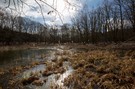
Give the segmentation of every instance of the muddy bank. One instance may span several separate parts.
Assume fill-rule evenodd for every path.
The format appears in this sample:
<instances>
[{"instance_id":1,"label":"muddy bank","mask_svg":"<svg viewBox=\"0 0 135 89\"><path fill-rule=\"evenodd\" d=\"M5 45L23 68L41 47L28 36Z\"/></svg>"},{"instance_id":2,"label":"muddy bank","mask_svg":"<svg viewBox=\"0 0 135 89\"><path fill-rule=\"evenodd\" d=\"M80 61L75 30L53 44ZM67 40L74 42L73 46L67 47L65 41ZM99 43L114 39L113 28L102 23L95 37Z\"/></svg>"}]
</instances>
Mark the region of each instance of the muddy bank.
<instances>
[{"instance_id":1,"label":"muddy bank","mask_svg":"<svg viewBox=\"0 0 135 89\"><path fill-rule=\"evenodd\" d=\"M110 50L108 49L112 50L113 49L119 50L117 49L126 49L124 50L134 49L135 51L135 42L127 42L129 43L125 42L126 43L122 42L120 44L120 42L118 43L104 43L90 44L84 44L86 45L79 43L70 43L56 44L39 43L29 43L18 45L14 45L6 46L2 45L4 46L0 46L0 52L3 51L16 50L31 49L41 48L48 47L52 47L57 46L55 47L62 45L67 47L64 49L68 48L78 49L81 50L79 49L89 50L104 49Z\"/></svg>"},{"instance_id":2,"label":"muddy bank","mask_svg":"<svg viewBox=\"0 0 135 89\"><path fill-rule=\"evenodd\" d=\"M51 46L54 47L54 46L58 46L58 44L54 44L40 43L23 43L25 44L20 44L16 45L18 44L14 45L0 45L0 52L5 51L18 50L32 49L36 49L40 48L51 47Z\"/></svg>"},{"instance_id":3,"label":"muddy bank","mask_svg":"<svg viewBox=\"0 0 135 89\"><path fill-rule=\"evenodd\" d=\"M37 46L36 44L23 44L21 45L12 45L8 46L8 45L3 46L5 45L0 46L0 52L5 51L18 50L22 50L36 48L41 46Z\"/></svg>"}]
</instances>

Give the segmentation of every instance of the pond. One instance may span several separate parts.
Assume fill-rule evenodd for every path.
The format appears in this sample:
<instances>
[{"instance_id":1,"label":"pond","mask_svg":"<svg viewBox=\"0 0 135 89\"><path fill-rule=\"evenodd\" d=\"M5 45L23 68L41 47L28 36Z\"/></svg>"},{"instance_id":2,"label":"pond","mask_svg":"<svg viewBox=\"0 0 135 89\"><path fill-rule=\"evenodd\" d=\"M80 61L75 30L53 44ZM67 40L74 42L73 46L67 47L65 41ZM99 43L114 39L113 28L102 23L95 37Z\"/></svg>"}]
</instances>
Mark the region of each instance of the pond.
<instances>
[{"instance_id":1,"label":"pond","mask_svg":"<svg viewBox=\"0 0 135 89\"><path fill-rule=\"evenodd\" d=\"M46 67L49 67L44 63L47 61L53 64L55 63L57 65L54 60L56 60L60 59L64 56L69 56L64 54L67 52L72 54L73 50L67 50L67 48L65 52L64 48L66 47L62 46L49 46L47 47L37 48L31 49L19 50L0 52L0 68L1 68L8 71L7 73L1 76L0 77L0 87L2 86L3 89L7 89L11 87L7 84L9 84L9 81L11 81L10 84L13 81L17 81L19 82L15 84L14 89L38 89L49 89L52 87L52 83L54 83L57 87L57 85L62 88L65 89L64 85L63 84L64 79L70 75L73 71L73 69L68 61L63 61L62 64L64 66L59 66L57 70L57 68L56 69L55 71L51 70L48 72L56 72L58 73L53 73L48 76L43 76L43 74L46 69ZM38 80L39 78L40 83L44 83L40 85L42 86L37 86L32 83L27 84L27 79L24 83L24 84L23 88L20 88L19 81L27 78L28 79L32 77L31 75L36 75L34 74L38 75ZM16 73L16 68L18 70L22 68L24 68L23 71L18 71L20 72L14 75L9 71L14 71L14 67ZM25 69L26 66L31 66L31 63L33 63L34 61L34 63L39 62L39 64L33 66ZM63 72L61 73L57 72L60 71L61 71L61 68ZM64 70L66 71L63 71Z\"/></svg>"},{"instance_id":2,"label":"pond","mask_svg":"<svg viewBox=\"0 0 135 89\"><path fill-rule=\"evenodd\" d=\"M49 55L49 53L53 52L51 51L56 51L56 49L51 47L47 47L45 48L30 49L24 50L12 50L1 52L0 53L0 68L4 68L10 66L24 65L28 64L33 61L40 61L45 60L46 57L45 56Z\"/></svg>"}]
</instances>

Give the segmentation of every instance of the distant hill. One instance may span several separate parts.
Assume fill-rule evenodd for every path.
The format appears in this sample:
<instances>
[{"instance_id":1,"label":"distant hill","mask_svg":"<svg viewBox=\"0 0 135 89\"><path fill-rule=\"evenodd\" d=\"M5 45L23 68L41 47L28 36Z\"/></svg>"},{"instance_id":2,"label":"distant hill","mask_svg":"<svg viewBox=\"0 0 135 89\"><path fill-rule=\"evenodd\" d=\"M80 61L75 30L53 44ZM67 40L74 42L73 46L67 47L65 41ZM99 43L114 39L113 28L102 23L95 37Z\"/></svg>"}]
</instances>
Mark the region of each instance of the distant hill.
<instances>
[{"instance_id":1,"label":"distant hill","mask_svg":"<svg viewBox=\"0 0 135 89\"><path fill-rule=\"evenodd\" d=\"M40 23L38 22L36 22L28 18L19 16L14 16L5 11L0 8L0 45L7 45L24 43L29 42L38 42L42 40L42 38L39 33L43 31L42 30L46 29L46 27Z\"/></svg>"},{"instance_id":2,"label":"distant hill","mask_svg":"<svg viewBox=\"0 0 135 89\"><path fill-rule=\"evenodd\" d=\"M17 17L16 21L20 22L19 21L23 24L22 25L24 32L27 31L27 33L32 33L33 34L38 33L39 30L47 28L44 26L44 25L38 22L37 22L25 17L19 17L21 16Z\"/></svg>"},{"instance_id":3,"label":"distant hill","mask_svg":"<svg viewBox=\"0 0 135 89\"><path fill-rule=\"evenodd\" d=\"M29 18L19 16L13 15L12 15L1 8L0 9L0 26L5 27L5 26L10 28L16 31L20 31L29 33L34 34L38 33L38 31L46 28L44 25L38 22L34 21Z\"/></svg>"}]
</instances>

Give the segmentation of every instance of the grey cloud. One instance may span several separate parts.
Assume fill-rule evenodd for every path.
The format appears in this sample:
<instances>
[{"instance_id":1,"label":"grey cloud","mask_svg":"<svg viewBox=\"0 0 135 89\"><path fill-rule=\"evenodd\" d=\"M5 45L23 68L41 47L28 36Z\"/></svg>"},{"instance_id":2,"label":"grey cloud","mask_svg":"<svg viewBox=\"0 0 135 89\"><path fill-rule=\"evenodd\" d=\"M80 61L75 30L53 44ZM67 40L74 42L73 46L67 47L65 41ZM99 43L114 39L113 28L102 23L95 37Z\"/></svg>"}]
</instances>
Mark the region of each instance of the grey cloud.
<instances>
[{"instance_id":1,"label":"grey cloud","mask_svg":"<svg viewBox=\"0 0 135 89\"><path fill-rule=\"evenodd\" d=\"M9 7L14 9L20 5L21 4L22 4L21 0L0 0L0 7L5 8L5 7ZM22 0L24 2L28 0Z\"/></svg>"},{"instance_id":2,"label":"grey cloud","mask_svg":"<svg viewBox=\"0 0 135 89\"><path fill-rule=\"evenodd\" d=\"M30 4L30 7L26 5L25 4L23 10L26 15L26 16L34 18L34 20L42 23L44 22L43 19L42 15L41 14L41 9L39 5L33 0L22 0L24 2L28 4L29 6ZM45 21L48 22L53 23L54 20L56 23L61 23L60 16L59 18L58 13L56 19L55 17L55 11L53 10L54 9L50 7L43 3L42 4L39 0L41 7L42 5L42 9L45 19ZM64 15L61 15L61 17L63 20L63 22L70 22L70 15L71 15L72 15L72 11L71 14L70 14L70 12L68 16L68 14L64 12L65 13L59 13L62 14L67 14L63 16L65 17L62 16ZM5 0L2 0L0 2L0 6L4 7L8 6L8 2L9 0L6 0L7 2L6 3L4 2ZM76 2L75 0L71 1L73 0L69 0L70 2L77 3L81 2L82 4L84 1L85 0L80 0ZM13 0L10 0L11 1L10 7L12 8L16 8L14 6ZM49 14L47 13L51 11L52 11L53 11L53 13ZM15 0L14 0L16 2L21 0ZM20 5L21 5L21 2L17 3Z\"/></svg>"}]
</instances>

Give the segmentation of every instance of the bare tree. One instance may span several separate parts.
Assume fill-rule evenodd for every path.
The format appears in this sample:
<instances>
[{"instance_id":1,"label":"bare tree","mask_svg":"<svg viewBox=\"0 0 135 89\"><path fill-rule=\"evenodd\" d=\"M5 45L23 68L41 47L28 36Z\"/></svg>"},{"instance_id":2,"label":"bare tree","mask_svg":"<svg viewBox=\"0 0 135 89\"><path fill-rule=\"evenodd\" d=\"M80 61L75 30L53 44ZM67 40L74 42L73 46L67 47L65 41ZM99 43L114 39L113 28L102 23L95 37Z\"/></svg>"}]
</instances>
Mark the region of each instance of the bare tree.
<instances>
[{"instance_id":1,"label":"bare tree","mask_svg":"<svg viewBox=\"0 0 135 89\"><path fill-rule=\"evenodd\" d=\"M123 0L123 4L124 2L123 6L127 17L129 19L132 24L132 26L135 33L135 0Z\"/></svg>"},{"instance_id":2,"label":"bare tree","mask_svg":"<svg viewBox=\"0 0 135 89\"><path fill-rule=\"evenodd\" d=\"M63 14L59 12L57 8L57 1L59 0L52 0L52 4L53 2L52 6L51 4L47 4L49 3L45 0L33 0L33 2L34 2L39 6L40 10L38 11L37 10L34 6L30 5L26 2L28 0L3 0L6 5L5 9L6 8L11 9L19 13L21 12L22 13L25 15L25 13L23 9L24 9L24 6L30 7L31 8L37 11L37 12L40 12L42 16L44 21L44 25L46 25L45 18L44 14L43 7L44 6L51 8L51 10L46 13L49 15L51 15L51 13L55 13L56 14L55 17L57 14L60 19L62 24L63 24L62 15ZM67 6L64 8L67 9L71 9L69 8L65 8L68 7L70 7L75 8L80 7L80 6L74 3L72 3L68 0L63 0L66 4ZM77 0L73 0L75 1Z\"/></svg>"},{"instance_id":3,"label":"bare tree","mask_svg":"<svg viewBox=\"0 0 135 89\"><path fill-rule=\"evenodd\" d=\"M92 43L95 43L96 39L94 38L96 37L95 34L96 30L97 20L96 14L98 14L94 11L90 12L90 23L91 35L91 39Z\"/></svg>"},{"instance_id":4,"label":"bare tree","mask_svg":"<svg viewBox=\"0 0 135 89\"><path fill-rule=\"evenodd\" d=\"M61 40L62 38L62 42L69 42L69 37L70 39L69 34L69 25L67 24L63 24L61 27L61 32L62 36Z\"/></svg>"},{"instance_id":5,"label":"bare tree","mask_svg":"<svg viewBox=\"0 0 135 89\"><path fill-rule=\"evenodd\" d=\"M122 41L124 41L124 26L123 28L124 24L123 20L124 22L123 13L123 7L122 9L123 5L123 0L115 0L113 1L117 4L115 5L119 5L118 6L120 18L120 25L121 23L120 27L121 31L122 31L121 36Z\"/></svg>"},{"instance_id":6,"label":"bare tree","mask_svg":"<svg viewBox=\"0 0 135 89\"><path fill-rule=\"evenodd\" d=\"M79 34L79 42L83 42L83 31L81 27L81 21L80 16L76 16L76 18L75 16L72 20L74 30L75 28Z\"/></svg>"},{"instance_id":7,"label":"bare tree","mask_svg":"<svg viewBox=\"0 0 135 89\"><path fill-rule=\"evenodd\" d=\"M81 25L81 27L84 31L84 39L86 43L89 43L89 37L90 27L90 23L89 16L88 7L86 7L88 6L84 7L83 11L80 13L82 13L80 19L81 23L80 21Z\"/></svg>"},{"instance_id":8,"label":"bare tree","mask_svg":"<svg viewBox=\"0 0 135 89\"><path fill-rule=\"evenodd\" d=\"M103 30L104 36L106 43L109 39L108 38L108 34L106 34L110 31L111 31L110 25L111 11L111 5L109 1L110 0L104 0L103 5L103 10L102 8L103 14L103 20L104 24L103 25Z\"/></svg>"},{"instance_id":9,"label":"bare tree","mask_svg":"<svg viewBox=\"0 0 135 89\"><path fill-rule=\"evenodd\" d=\"M112 16L111 28L113 29L113 35L112 33L113 37L113 41L116 42L118 41L118 36L117 38L119 25L118 14L118 7L117 6L113 6L111 10Z\"/></svg>"}]
</instances>

